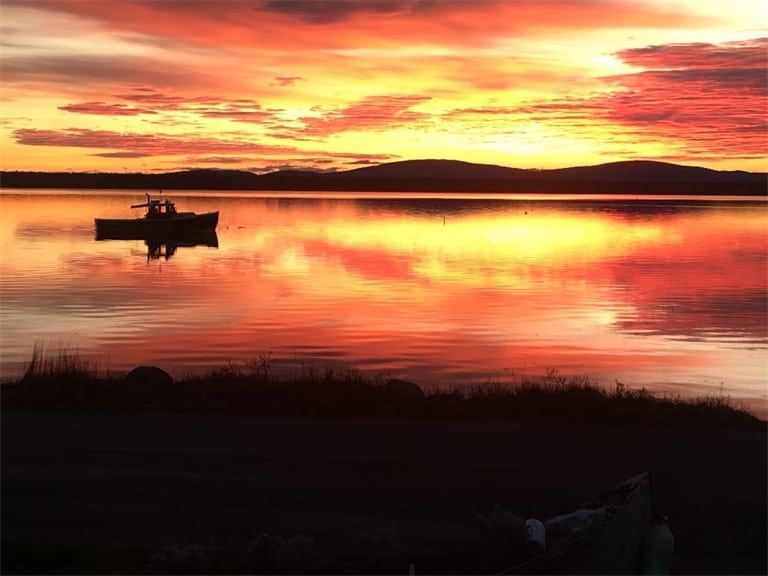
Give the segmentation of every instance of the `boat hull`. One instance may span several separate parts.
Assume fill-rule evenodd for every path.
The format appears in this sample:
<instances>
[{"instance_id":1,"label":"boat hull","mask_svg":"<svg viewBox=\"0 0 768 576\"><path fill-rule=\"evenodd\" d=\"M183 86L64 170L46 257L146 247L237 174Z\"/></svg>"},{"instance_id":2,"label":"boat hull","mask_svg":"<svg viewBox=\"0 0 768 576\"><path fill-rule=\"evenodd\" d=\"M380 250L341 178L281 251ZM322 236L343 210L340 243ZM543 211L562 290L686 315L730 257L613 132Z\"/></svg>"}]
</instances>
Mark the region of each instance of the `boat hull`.
<instances>
[{"instance_id":1,"label":"boat hull","mask_svg":"<svg viewBox=\"0 0 768 576\"><path fill-rule=\"evenodd\" d=\"M96 240L111 239L122 239L126 240L141 239L182 238L188 235L195 236L202 233L215 231L218 221L219 211L201 214L180 214L174 217L162 218L109 219L99 218L95 219Z\"/></svg>"}]
</instances>

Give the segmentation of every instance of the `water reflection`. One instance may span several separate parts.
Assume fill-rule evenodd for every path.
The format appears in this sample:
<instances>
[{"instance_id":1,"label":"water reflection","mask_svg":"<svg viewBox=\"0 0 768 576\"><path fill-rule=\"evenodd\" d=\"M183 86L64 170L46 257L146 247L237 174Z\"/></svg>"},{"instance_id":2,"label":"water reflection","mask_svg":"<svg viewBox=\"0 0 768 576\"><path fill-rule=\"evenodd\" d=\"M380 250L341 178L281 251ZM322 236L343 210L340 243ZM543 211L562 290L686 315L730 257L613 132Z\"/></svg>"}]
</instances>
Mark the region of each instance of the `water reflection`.
<instances>
[{"instance_id":1,"label":"water reflection","mask_svg":"<svg viewBox=\"0 0 768 576\"><path fill-rule=\"evenodd\" d=\"M119 238L114 238L108 235L96 235L96 241L143 240L147 248L146 255L147 261L154 260L168 260L175 255L179 247L189 248L197 246L202 246L210 248L219 248L218 237L215 230L201 230L162 236L148 236L141 234L133 234L128 237L124 234Z\"/></svg>"},{"instance_id":2,"label":"water reflection","mask_svg":"<svg viewBox=\"0 0 768 576\"><path fill-rule=\"evenodd\" d=\"M589 374L608 386L615 381L689 395L724 390L735 397L764 399L768 340L766 206L764 202L633 200L492 200L273 198L192 195L183 202L195 211L220 210L221 247L212 259L211 243L145 242L150 263L162 259L162 269L129 257L125 241L92 242L91 214L125 210L126 195L110 195L1 198L3 371L12 370L28 359L32 344L40 337L61 339L94 354L113 370L153 361L176 375L254 358L268 351L277 365L343 365L387 373L431 385L501 381L555 367L562 373ZM158 313L157 306L171 295L175 306ZM183 257L169 257L184 246Z\"/></svg>"},{"instance_id":3,"label":"water reflection","mask_svg":"<svg viewBox=\"0 0 768 576\"><path fill-rule=\"evenodd\" d=\"M147 260L157 260L162 259L167 260L174 256L179 247L184 247L205 246L211 248L218 248L218 239L214 231L212 236L207 239L202 239L198 241L189 239L183 240L175 239L153 240L144 240L147 247Z\"/></svg>"}]
</instances>

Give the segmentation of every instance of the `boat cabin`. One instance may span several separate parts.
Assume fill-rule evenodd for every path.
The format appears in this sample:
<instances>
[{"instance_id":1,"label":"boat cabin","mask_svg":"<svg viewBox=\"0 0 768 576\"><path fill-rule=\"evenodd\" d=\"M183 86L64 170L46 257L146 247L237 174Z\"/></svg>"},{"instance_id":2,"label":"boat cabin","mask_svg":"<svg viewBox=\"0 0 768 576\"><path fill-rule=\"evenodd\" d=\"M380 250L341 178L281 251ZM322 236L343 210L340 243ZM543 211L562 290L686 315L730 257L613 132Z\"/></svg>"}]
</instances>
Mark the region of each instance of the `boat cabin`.
<instances>
[{"instance_id":1,"label":"boat cabin","mask_svg":"<svg viewBox=\"0 0 768 576\"><path fill-rule=\"evenodd\" d=\"M172 201L166 200L162 201L158 200L150 200L148 204L146 218L160 218L177 215L175 205Z\"/></svg>"}]
</instances>

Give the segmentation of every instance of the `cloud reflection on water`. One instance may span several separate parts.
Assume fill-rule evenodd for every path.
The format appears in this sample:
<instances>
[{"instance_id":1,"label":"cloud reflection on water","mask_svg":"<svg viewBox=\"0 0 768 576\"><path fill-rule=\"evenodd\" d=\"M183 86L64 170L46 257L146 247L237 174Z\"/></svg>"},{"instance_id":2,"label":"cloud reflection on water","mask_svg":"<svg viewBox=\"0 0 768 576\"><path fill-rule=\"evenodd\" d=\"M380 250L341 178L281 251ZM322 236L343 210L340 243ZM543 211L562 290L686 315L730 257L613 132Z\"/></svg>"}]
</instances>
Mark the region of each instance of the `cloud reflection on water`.
<instances>
[{"instance_id":1,"label":"cloud reflection on water","mask_svg":"<svg viewBox=\"0 0 768 576\"><path fill-rule=\"evenodd\" d=\"M425 210L424 202L215 198L192 198L190 209L220 208L219 249L186 248L169 260L147 262L142 242L99 242L72 236L61 220L81 222L103 209L104 198L85 196L75 205L67 198L37 198L45 207L42 222L20 202L4 196L2 225L3 373L24 360L36 338L56 338L102 358L112 370L152 361L181 374L271 353L278 363L351 366L381 371L431 384L510 379L522 373L540 374L550 366L566 373L593 375L609 386L615 379L668 391L701 389L723 380L736 397L765 395L767 255L765 205L700 203L688 209L636 204L623 211L614 204L534 202L435 202ZM48 235L13 234L30 228L50 230Z\"/></svg>"}]
</instances>

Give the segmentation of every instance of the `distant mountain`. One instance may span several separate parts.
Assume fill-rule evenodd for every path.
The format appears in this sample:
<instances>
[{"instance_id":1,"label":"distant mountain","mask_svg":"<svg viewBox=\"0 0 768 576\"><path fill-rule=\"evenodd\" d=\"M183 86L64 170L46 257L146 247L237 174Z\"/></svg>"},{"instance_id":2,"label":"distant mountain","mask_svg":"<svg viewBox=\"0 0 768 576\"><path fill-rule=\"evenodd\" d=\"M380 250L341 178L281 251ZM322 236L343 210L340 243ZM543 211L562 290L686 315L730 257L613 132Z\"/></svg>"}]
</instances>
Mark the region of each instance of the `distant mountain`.
<instances>
[{"instance_id":1,"label":"distant mountain","mask_svg":"<svg viewBox=\"0 0 768 576\"><path fill-rule=\"evenodd\" d=\"M401 161L366 167L335 173L336 178L409 178L421 180L430 179L456 178L473 180L478 179L503 179L516 178L530 174L531 171L488 164L482 164L451 160L415 160Z\"/></svg>"},{"instance_id":2,"label":"distant mountain","mask_svg":"<svg viewBox=\"0 0 768 576\"><path fill-rule=\"evenodd\" d=\"M437 191L532 193L604 193L729 194L768 195L768 174L739 171L721 171L654 161L624 161L596 165L547 170L529 170L451 160L410 160L365 167L341 172L322 173L296 170L274 172L262 175L236 170L193 170L160 174L0 172L0 186L4 188L89 188L239 190Z\"/></svg>"},{"instance_id":3,"label":"distant mountain","mask_svg":"<svg viewBox=\"0 0 768 576\"><path fill-rule=\"evenodd\" d=\"M687 166L655 161L620 161L592 166L576 167L544 171L547 178L613 181L658 182L667 182L671 183L682 182L748 182L761 180L765 183L766 174L758 174L741 171L719 171L701 167Z\"/></svg>"},{"instance_id":4,"label":"distant mountain","mask_svg":"<svg viewBox=\"0 0 768 576\"><path fill-rule=\"evenodd\" d=\"M200 169L186 171L153 175L151 177L156 178L159 188L209 189L213 186L217 189L251 189L258 181L258 176L250 172L235 170L211 170ZM203 182L210 184L201 188Z\"/></svg>"}]
</instances>

